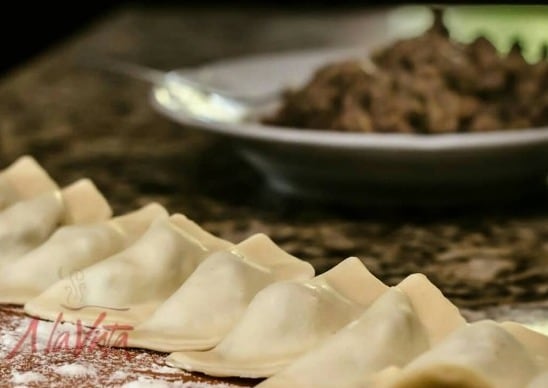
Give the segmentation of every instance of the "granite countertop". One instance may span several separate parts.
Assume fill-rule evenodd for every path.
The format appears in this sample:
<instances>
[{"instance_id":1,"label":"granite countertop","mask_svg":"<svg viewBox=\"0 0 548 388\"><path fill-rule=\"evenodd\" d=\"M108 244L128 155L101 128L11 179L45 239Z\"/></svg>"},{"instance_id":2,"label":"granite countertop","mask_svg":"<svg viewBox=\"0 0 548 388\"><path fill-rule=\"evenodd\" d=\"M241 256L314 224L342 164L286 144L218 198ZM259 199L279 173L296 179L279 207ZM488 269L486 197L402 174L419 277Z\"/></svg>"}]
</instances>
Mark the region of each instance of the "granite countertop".
<instances>
[{"instance_id":1,"label":"granite countertop","mask_svg":"<svg viewBox=\"0 0 548 388\"><path fill-rule=\"evenodd\" d=\"M158 201L174 212L185 213L209 230L235 242L256 232L265 232L290 253L310 261L322 272L347 256L359 256L375 275L393 285L411 272L422 271L459 306L474 310L502 308L519 302L523 306L548 306L548 208L546 200L505 208L446 209L426 212L406 209L346 209L342 206L327 206L277 196L266 188L260 175L240 159L226 142L191 130L185 130L154 112L148 105L147 84L82 66L88 57L110 55L163 69L196 65L209 60L252 53L361 42L371 32L374 21L367 12L309 13L287 13L268 10L220 11L130 8L117 11L75 37L4 77L0 82L0 161L3 166L23 154L33 154L62 185L83 176L91 177L108 197L118 214L151 201Z\"/></svg>"}]
</instances>

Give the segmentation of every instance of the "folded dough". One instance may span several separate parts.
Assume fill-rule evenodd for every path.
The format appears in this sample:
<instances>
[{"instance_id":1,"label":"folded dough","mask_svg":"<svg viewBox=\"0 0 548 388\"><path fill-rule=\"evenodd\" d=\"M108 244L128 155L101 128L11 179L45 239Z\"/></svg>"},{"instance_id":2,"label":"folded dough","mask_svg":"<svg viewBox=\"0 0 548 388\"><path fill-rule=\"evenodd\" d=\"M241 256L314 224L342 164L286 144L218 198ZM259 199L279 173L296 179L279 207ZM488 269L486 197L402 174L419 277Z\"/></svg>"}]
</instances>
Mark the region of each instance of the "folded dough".
<instances>
[{"instance_id":1,"label":"folded dough","mask_svg":"<svg viewBox=\"0 0 548 388\"><path fill-rule=\"evenodd\" d=\"M548 387L548 371L542 373L537 376L531 381L527 387L528 388L544 388Z\"/></svg>"},{"instance_id":2,"label":"folded dough","mask_svg":"<svg viewBox=\"0 0 548 388\"><path fill-rule=\"evenodd\" d=\"M381 296L357 320L350 323L336 334L292 363L288 367L264 382L259 386L270 387L313 387L350 386L363 379L390 366L402 367L414 357L430 348L431 343L436 343L458 327L464 325L465 321L458 310L423 274L413 274L402 281L398 286L391 289Z\"/></svg>"},{"instance_id":3,"label":"folded dough","mask_svg":"<svg viewBox=\"0 0 548 388\"><path fill-rule=\"evenodd\" d=\"M153 219L161 215L167 216L166 210L158 204L151 204L134 212L102 222L64 226L60 228L43 244L0 269L0 303L23 304L29 300L36 297L50 286L60 279L66 277L77 277L77 272L120 251L126 247L142 234L150 225Z\"/></svg>"},{"instance_id":4,"label":"folded dough","mask_svg":"<svg viewBox=\"0 0 548 388\"><path fill-rule=\"evenodd\" d=\"M147 318L159 305L175 291L192 272L203 258L215 251L225 248L231 244L209 234L182 215L174 215L170 217L162 216L155 220L145 234L128 248L79 272L78 287L81 291L77 301L70 300L70 291L75 288L74 279L64 279L54 284L35 299L30 300L25 306L25 311L31 315L50 320L55 320L59 313L63 313L63 320L71 322L81 321L85 325L93 326L102 312L107 314L102 324L118 323L133 326Z\"/></svg>"},{"instance_id":5,"label":"folded dough","mask_svg":"<svg viewBox=\"0 0 548 388\"><path fill-rule=\"evenodd\" d=\"M20 257L40 245L49 238L52 233L62 224L74 224L87 223L105 220L111 216L111 209L105 199L90 180L83 179L59 191L48 192L27 200L17 202L0 213L0 268Z\"/></svg>"},{"instance_id":6,"label":"folded dough","mask_svg":"<svg viewBox=\"0 0 548 388\"><path fill-rule=\"evenodd\" d=\"M18 159L10 166L0 172L0 210L8 207L19 201L31 198L40 194L58 189L57 185L42 167L37 163L35 159L29 156L23 156Z\"/></svg>"},{"instance_id":7,"label":"folded dough","mask_svg":"<svg viewBox=\"0 0 548 388\"><path fill-rule=\"evenodd\" d=\"M259 292L251 302L240 321L214 349L204 352L182 352L170 354L167 361L170 365L193 371L197 371L216 376L235 376L255 378L271 376L302 354L360 315L360 313L388 288L370 273L358 258L349 258L327 272L310 280L304 281L285 281L276 283Z\"/></svg>"},{"instance_id":8,"label":"folded dough","mask_svg":"<svg viewBox=\"0 0 548 388\"><path fill-rule=\"evenodd\" d=\"M410 363L398 373L391 374L383 381L376 381L374 387L407 388L453 387L470 388L524 388L539 371L538 366L523 344L505 329L493 321L481 321L459 328L431 350L421 355Z\"/></svg>"},{"instance_id":9,"label":"folded dough","mask_svg":"<svg viewBox=\"0 0 548 388\"><path fill-rule=\"evenodd\" d=\"M521 324L514 322L504 322L500 325L511 334L525 347L528 352L534 359L540 369L548 371L548 336L528 328Z\"/></svg>"},{"instance_id":10,"label":"folded dough","mask_svg":"<svg viewBox=\"0 0 548 388\"><path fill-rule=\"evenodd\" d=\"M381 388L386 386L388 382L394 381L400 376L402 372L402 368L392 365L372 375L370 374L365 374L361 380L347 385L339 388ZM429 387L432 388L459 388L459 387L448 385L450 386L443 386L438 387Z\"/></svg>"},{"instance_id":11,"label":"folded dough","mask_svg":"<svg viewBox=\"0 0 548 388\"><path fill-rule=\"evenodd\" d=\"M260 388L311 387L320 388L343 387L390 366L403 366L429 348L429 340L427 332L413 308L410 299L399 288L392 288L379 297L359 318L305 354L279 373L260 384Z\"/></svg>"},{"instance_id":12,"label":"folded dough","mask_svg":"<svg viewBox=\"0 0 548 388\"><path fill-rule=\"evenodd\" d=\"M462 316L458 308L445 297L442 293L425 275L419 273L410 275L398 284L397 288L401 289L410 299L411 303L421 322L426 328L431 346L436 344L450 333L466 324L466 320Z\"/></svg>"},{"instance_id":13,"label":"folded dough","mask_svg":"<svg viewBox=\"0 0 548 388\"><path fill-rule=\"evenodd\" d=\"M254 296L266 286L277 281L290 279L305 280L314 277L314 270L311 265L286 253L263 234L257 234L230 249L213 254L204 261L178 290L159 307L150 318L138 326L130 333L128 345L132 347L138 347L161 351L193 350L210 349L220 341L239 319Z\"/></svg>"}]
</instances>

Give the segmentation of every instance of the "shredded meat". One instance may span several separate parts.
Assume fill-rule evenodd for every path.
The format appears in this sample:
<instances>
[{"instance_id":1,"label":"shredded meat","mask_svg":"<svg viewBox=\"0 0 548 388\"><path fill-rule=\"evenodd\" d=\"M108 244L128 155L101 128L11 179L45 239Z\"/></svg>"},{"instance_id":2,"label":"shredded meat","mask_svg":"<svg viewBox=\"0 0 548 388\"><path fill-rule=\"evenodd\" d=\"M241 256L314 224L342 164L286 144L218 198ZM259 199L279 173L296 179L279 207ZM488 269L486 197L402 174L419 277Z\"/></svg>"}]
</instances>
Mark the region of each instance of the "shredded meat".
<instances>
[{"instance_id":1,"label":"shredded meat","mask_svg":"<svg viewBox=\"0 0 548 388\"><path fill-rule=\"evenodd\" d=\"M515 44L507 55L501 55L487 38L480 37L470 44L463 44L451 40L441 21L441 14L437 13L433 26L421 36L397 42L372 54L369 58L357 59L331 64L319 69L308 84L301 89L286 92L279 110L272 116L264 119L264 123L281 126L354 132L405 133L420 133L424 134L466 132L482 132L498 130L540 127L548 125L548 63L544 46L542 60L532 65L524 60L519 43Z\"/></svg>"}]
</instances>

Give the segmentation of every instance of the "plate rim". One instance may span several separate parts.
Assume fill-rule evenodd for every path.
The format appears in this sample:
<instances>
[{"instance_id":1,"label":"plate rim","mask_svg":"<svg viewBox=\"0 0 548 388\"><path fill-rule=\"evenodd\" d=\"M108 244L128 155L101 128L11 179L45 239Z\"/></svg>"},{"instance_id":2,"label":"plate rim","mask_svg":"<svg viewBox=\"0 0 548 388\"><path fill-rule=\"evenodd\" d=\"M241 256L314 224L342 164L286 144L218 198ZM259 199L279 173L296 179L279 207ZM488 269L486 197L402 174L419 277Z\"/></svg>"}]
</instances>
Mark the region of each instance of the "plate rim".
<instances>
[{"instance_id":1,"label":"plate rim","mask_svg":"<svg viewBox=\"0 0 548 388\"><path fill-rule=\"evenodd\" d=\"M189 115L182 110L174 110L163 104L155 97L158 91L165 88L161 85L153 85L149 93L149 101L156 111L180 124L190 126L195 129L246 140L264 141L305 146L318 146L328 148L413 151L427 152L450 151L465 151L522 147L543 144L548 145L548 126L532 128L499 130L490 132L430 134L372 133L356 133L266 125L256 122L248 122L230 123L210 120ZM220 66L244 64L251 61L264 60L280 57L288 58L294 55L306 55L350 52L359 48L353 46L315 49L296 50L274 53L255 54L209 62L199 67L176 69L172 72L187 72L206 71Z\"/></svg>"}]
</instances>

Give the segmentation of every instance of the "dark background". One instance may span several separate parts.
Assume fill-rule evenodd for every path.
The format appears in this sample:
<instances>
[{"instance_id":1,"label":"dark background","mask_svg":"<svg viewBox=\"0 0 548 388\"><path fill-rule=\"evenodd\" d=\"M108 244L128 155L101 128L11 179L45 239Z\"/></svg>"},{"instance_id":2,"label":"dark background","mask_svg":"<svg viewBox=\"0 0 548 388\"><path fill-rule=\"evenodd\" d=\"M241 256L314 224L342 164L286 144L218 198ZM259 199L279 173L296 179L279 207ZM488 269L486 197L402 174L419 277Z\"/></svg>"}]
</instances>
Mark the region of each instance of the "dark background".
<instances>
[{"instance_id":1,"label":"dark background","mask_svg":"<svg viewBox=\"0 0 548 388\"><path fill-rule=\"evenodd\" d=\"M120 7L127 6L147 7L170 6L176 6L198 8L223 8L230 10L241 8L279 8L286 9L296 12L305 12L312 9L323 9L327 12L347 8L365 8L401 4L406 2L391 1L387 2L355 1L344 0L335 2L320 0L310 1L296 0L291 2L257 1L234 1L226 2L206 0L194 1L111 1L98 0L92 1L83 0L79 1L37 3L37 2L10 0L8 6L4 5L0 6L0 76L6 72L55 44L83 29L93 21L110 12ZM437 2L437 4L453 4L458 2Z\"/></svg>"},{"instance_id":2,"label":"dark background","mask_svg":"<svg viewBox=\"0 0 548 388\"><path fill-rule=\"evenodd\" d=\"M65 38L78 32L98 18L120 7L128 6L147 7L176 6L198 8L221 8L232 9L240 7L281 7L293 9L297 12L304 12L308 9L322 7L326 9L353 6L369 6L373 3L361 2L339 2L335 5L327 1L299 1L288 4L270 2L246 1L233 2L207 1L106 1L102 0L90 1L54 2L50 4L38 4L34 2L11 0L9 8L0 9L0 43L2 50L0 65L0 75L5 72Z\"/></svg>"},{"instance_id":3,"label":"dark background","mask_svg":"<svg viewBox=\"0 0 548 388\"><path fill-rule=\"evenodd\" d=\"M56 2L41 3L36 2L11 0L8 6L0 5L0 43L2 51L0 55L0 75L65 38L84 28L96 18L119 6L121 2L100 0L88 1Z\"/></svg>"}]
</instances>

